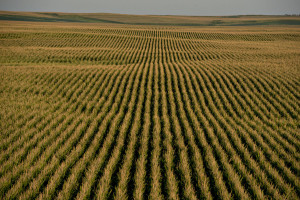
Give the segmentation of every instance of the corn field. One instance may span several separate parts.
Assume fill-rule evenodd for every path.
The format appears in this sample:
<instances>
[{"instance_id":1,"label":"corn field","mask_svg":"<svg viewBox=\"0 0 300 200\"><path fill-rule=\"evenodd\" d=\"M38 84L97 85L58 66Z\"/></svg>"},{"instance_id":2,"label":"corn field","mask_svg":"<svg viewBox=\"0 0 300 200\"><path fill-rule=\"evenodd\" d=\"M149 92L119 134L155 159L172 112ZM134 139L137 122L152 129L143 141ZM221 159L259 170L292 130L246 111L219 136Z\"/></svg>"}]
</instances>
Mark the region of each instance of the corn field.
<instances>
[{"instance_id":1,"label":"corn field","mask_svg":"<svg viewBox=\"0 0 300 200\"><path fill-rule=\"evenodd\" d=\"M1 21L0 26L0 131L0 199L198 199L300 199L300 28L296 26L277 26L218 27L156 26L108 24L21 22Z\"/></svg>"}]
</instances>

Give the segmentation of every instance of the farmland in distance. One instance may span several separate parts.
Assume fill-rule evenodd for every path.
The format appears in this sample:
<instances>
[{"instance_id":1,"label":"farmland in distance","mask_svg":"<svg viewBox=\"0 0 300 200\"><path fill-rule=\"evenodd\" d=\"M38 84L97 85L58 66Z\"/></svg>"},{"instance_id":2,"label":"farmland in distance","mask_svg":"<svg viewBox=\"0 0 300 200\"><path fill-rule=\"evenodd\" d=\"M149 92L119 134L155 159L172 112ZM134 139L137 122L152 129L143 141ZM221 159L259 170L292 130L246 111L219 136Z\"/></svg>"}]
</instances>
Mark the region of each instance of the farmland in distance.
<instances>
[{"instance_id":1,"label":"farmland in distance","mask_svg":"<svg viewBox=\"0 0 300 200\"><path fill-rule=\"evenodd\" d=\"M52 13L47 21L42 13L26 14L28 20L20 22L16 14L0 14L0 92L0 199L300 199L300 193L300 50L300 29L297 16L285 25L278 26L277 22L286 23L286 18L274 17L270 19L255 17L240 22L235 18L217 19L161 16L160 22L148 24L151 17L101 15L96 19L85 22L82 15L73 19L65 16L62 20ZM262 26L267 20L270 26ZM185 25L186 20L192 20Z\"/></svg>"}]
</instances>

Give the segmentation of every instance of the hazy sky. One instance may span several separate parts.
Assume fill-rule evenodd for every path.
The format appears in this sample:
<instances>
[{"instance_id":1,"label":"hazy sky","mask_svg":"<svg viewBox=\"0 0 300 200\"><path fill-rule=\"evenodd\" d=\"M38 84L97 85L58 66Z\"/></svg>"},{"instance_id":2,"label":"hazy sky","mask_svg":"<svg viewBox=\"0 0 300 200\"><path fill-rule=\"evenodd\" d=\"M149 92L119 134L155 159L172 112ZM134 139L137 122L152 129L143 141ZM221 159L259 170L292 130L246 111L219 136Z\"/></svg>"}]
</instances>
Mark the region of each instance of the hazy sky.
<instances>
[{"instance_id":1,"label":"hazy sky","mask_svg":"<svg viewBox=\"0 0 300 200\"><path fill-rule=\"evenodd\" d=\"M250 14L300 14L300 0L105 0L107 1L101 0L0 0L0 10L23 11L58 12L98 12L113 13L136 14L149 14L172 15L227 15Z\"/></svg>"}]
</instances>

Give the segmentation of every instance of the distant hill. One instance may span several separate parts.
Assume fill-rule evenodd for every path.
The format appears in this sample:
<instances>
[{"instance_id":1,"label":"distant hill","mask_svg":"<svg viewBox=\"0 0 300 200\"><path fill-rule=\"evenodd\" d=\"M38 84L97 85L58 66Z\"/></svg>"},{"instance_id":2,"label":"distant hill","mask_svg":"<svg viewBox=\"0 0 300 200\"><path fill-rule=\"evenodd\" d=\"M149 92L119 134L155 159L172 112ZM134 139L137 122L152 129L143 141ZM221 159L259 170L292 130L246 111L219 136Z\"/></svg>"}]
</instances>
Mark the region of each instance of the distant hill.
<instances>
[{"instance_id":1,"label":"distant hill","mask_svg":"<svg viewBox=\"0 0 300 200\"><path fill-rule=\"evenodd\" d=\"M44 12L20 12L4 11L0 11L0 20L22 21L45 22L62 22L97 23L127 24L134 25L158 25L185 26L243 26L266 25L300 25L300 16L273 16L253 15L231 16L186 16L164 15L132 15L122 14L100 13L66 13Z\"/></svg>"}]
</instances>

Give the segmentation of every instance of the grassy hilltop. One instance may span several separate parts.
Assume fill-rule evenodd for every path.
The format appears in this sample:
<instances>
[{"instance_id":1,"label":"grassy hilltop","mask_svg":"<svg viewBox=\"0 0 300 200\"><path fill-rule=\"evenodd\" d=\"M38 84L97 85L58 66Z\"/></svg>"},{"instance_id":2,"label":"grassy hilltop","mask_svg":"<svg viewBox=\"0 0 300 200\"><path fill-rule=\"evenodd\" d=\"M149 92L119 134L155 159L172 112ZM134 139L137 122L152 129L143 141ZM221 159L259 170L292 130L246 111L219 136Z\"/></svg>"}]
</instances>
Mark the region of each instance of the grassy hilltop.
<instances>
[{"instance_id":1,"label":"grassy hilltop","mask_svg":"<svg viewBox=\"0 0 300 200\"><path fill-rule=\"evenodd\" d=\"M28 13L1 11L0 20L0 199L170 199L300 199L300 32L299 17L277 16L190 17L184 16L144 16L104 14Z\"/></svg>"}]
</instances>

